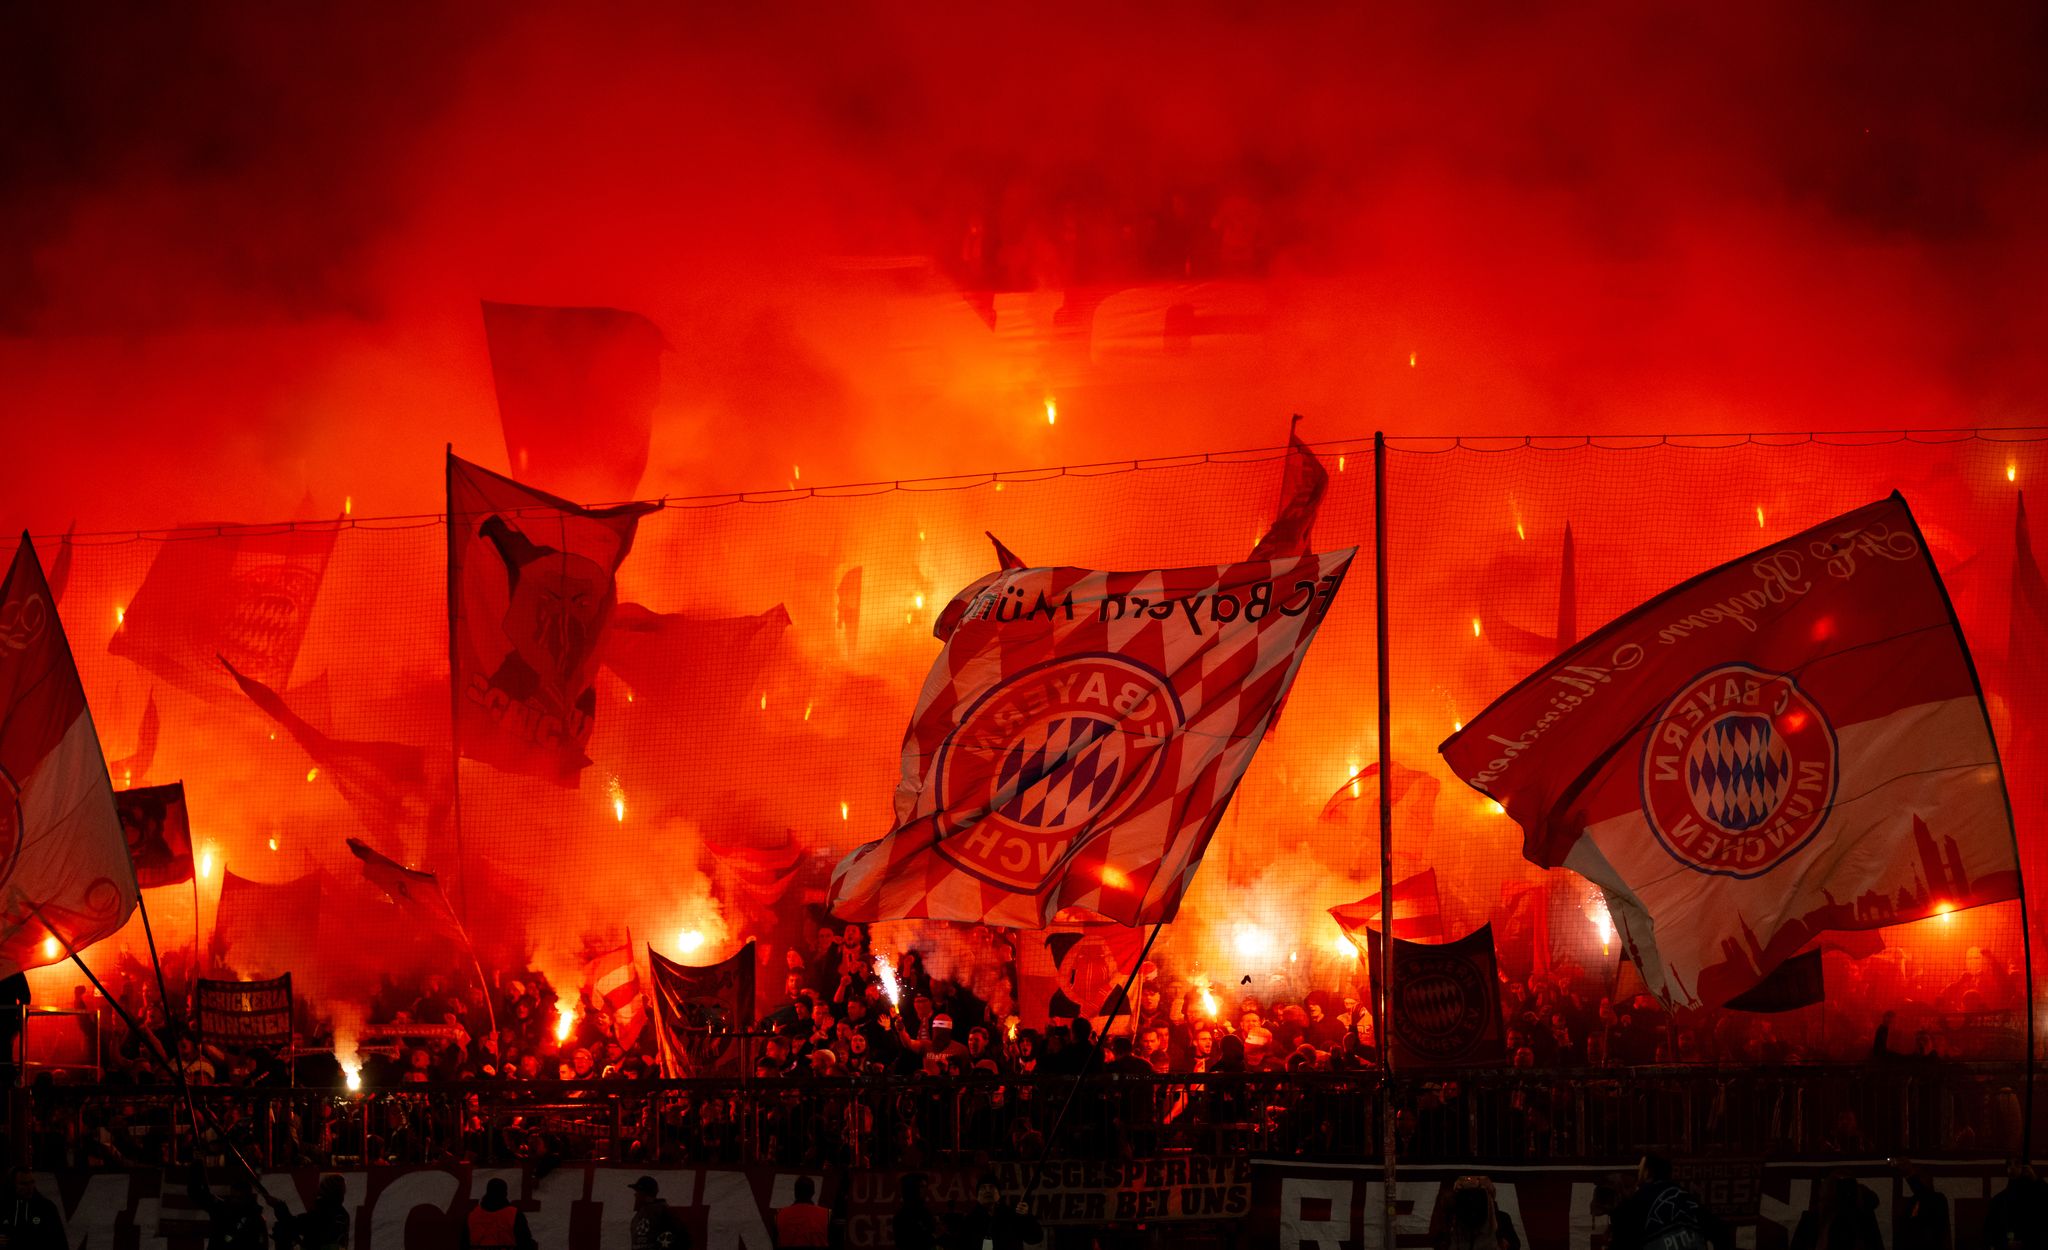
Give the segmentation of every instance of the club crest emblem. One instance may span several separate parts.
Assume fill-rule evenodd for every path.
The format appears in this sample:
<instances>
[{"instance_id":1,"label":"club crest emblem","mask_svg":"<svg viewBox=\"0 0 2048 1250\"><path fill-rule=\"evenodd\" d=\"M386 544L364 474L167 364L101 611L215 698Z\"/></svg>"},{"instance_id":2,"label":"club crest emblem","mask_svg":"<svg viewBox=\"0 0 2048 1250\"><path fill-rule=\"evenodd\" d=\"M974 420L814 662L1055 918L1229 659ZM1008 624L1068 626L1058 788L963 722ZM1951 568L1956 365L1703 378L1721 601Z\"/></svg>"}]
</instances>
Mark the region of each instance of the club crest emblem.
<instances>
[{"instance_id":1,"label":"club crest emblem","mask_svg":"<svg viewBox=\"0 0 2048 1250\"><path fill-rule=\"evenodd\" d=\"M1026 892L1041 889L1097 832L1110 826L1148 788L1162 762L1165 745L1184 722L1183 710L1168 680L1149 668L1119 655L1093 654L1059 658L1017 674L985 693L967 709L940 748L936 776L940 855L988 883Z\"/></svg>"},{"instance_id":2,"label":"club crest emblem","mask_svg":"<svg viewBox=\"0 0 2048 1250\"><path fill-rule=\"evenodd\" d=\"M1403 947L1397 957L1398 997L1395 1027L1403 1046L1428 1062L1452 1063L1470 1054L1487 1033L1491 1003L1479 969L1463 955Z\"/></svg>"},{"instance_id":3,"label":"club crest emblem","mask_svg":"<svg viewBox=\"0 0 2048 1250\"><path fill-rule=\"evenodd\" d=\"M1692 680L1667 703L1653 723L1643 752L1641 785L1645 817L1662 845L1682 866L1704 873L1750 879L1768 872L1809 842L1827 820L1839 779L1838 745L1834 731L1819 706L1789 677L1738 663L1715 668Z\"/></svg>"}]
</instances>

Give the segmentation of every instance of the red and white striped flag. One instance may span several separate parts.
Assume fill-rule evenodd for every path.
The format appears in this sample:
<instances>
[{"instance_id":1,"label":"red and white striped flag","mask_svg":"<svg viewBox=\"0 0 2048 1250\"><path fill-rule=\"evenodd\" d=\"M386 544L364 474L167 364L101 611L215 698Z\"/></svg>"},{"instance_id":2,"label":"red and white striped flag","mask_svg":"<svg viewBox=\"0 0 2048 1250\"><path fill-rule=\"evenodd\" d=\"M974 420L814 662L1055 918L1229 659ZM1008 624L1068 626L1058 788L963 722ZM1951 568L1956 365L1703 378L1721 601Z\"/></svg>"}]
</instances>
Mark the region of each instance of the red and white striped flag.
<instances>
[{"instance_id":1,"label":"red and white striped flag","mask_svg":"<svg viewBox=\"0 0 2048 1250\"><path fill-rule=\"evenodd\" d=\"M844 921L923 917L1038 929L1063 912L1135 925L1171 919L1232 794L1347 572L1354 550L1230 565L1115 573L1073 568L1009 569L976 582L943 614L950 626L905 738L894 831L850 854L835 871L830 907Z\"/></svg>"},{"instance_id":2,"label":"red and white striped flag","mask_svg":"<svg viewBox=\"0 0 2048 1250\"><path fill-rule=\"evenodd\" d=\"M136 907L138 891L100 745L55 603L27 534L23 535L0 593L0 977L68 957L44 941L54 935L77 951L119 931Z\"/></svg>"},{"instance_id":3,"label":"red and white striped flag","mask_svg":"<svg viewBox=\"0 0 2048 1250\"><path fill-rule=\"evenodd\" d=\"M1977 678L1926 543L1902 498L1893 495L1686 581L1620 618L1530 676L1444 744L1442 754L1465 782L1500 802L1525 832L1524 855L1543 867L1567 866L1601 886L1618 933L1651 990L1672 1005L1720 1005L1750 989L1825 931L1869 929L2017 896L2017 864L2005 786Z\"/></svg>"},{"instance_id":4,"label":"red and white striped flag","mask_svg":"<svg viewBox=\"0 0 2048 1250\"><path fill-rule=\"evenodd\" d=\"M583 987L586 1000L611 1014L615 1035L621 1047L630 1051L646 1022L645 1008L631 941L615 949L598 954L585 965Z\"/></svg>"},{"instance_id":5,"label":"red and white striped flag","mask_svg":"<svg viewBox=\"0 0 2048 1250\"><path fill-rule=\"evenodd\" d=\"M1431 868L1396 882L1392 892L1391 931L1396 938L1411 941L1441 941L1445 933L1441 909L1440 895L1435 869ZM1367 929L1377 927L1381 919L1381 895L1378 891L1354 903L1330 908L1329 913L1364 952Z\"/></svg>"}]
</instances>

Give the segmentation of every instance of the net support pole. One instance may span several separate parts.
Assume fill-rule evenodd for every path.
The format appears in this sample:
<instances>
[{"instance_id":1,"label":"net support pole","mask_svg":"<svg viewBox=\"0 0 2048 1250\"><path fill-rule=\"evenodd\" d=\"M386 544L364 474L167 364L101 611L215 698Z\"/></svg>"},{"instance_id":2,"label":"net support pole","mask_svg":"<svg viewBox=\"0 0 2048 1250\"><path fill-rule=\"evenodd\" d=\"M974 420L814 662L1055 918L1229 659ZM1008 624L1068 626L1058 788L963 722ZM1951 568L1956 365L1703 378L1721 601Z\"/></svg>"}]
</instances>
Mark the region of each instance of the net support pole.
<instances>
[{"instance_id":1,"label":"net support pole","mask_svg":"<svg viewBox=\"0 0 2048 1250\"><path fill-rule=\"evenodd\" d=\"M449 666L451 772L451 819L456 862L457 906L459 918L465 929L468 923L466 857L464 853L460 775L461 771L459 657L459 588L457 584L457 518L453 510L453 455L451 442L446 445L444 494L448 543L446 572L448 609L447 614Z\"/></svg>"},{"instance_id":2,"label":"net support pole","mask_svg":"<svg viewBox=\"0 0 2048 1250\"><path fill-rule=\"evenodd\" d=\"M1396 1206L1396 1103L1392 1063L1392 975L1394 942L1391 928L1393 865L1391 841L1393 831L1391 721L1389 634L1386 448L1384 432L1374 432L1374 513L1379 805L1381 956L1374 975L1382 1092L1383 1203L1381 1211L1380 1246L1392 1248Z\"/></svg>"}]
</instances>

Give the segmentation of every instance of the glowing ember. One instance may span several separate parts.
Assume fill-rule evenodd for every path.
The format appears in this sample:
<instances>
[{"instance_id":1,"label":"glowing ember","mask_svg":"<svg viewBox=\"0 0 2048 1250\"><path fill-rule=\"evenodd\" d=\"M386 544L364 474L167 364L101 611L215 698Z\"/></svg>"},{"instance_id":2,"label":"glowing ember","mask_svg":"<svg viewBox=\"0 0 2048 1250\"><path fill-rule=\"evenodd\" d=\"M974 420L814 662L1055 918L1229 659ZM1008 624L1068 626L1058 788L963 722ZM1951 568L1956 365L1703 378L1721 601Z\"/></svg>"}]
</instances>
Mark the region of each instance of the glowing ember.
<instances>
[{"instance_id":1,"label":"glowing ember","mask_svg":"<svg viewBox=\"0 0 2048 1250\"><path fill-rule=\"evenodd\" d=\"M916 608L921 610L924 606L924 595L920 593L915 595L913 601Z\"/></svg>"},{"instance_id":2,"label":"glowing ember","mask_svg":"<svg viewBox=\"0 0 2048 1250\"><path fill-rule=\"evenodd\" d=\"M1049 396L1044 400L1044 409L1048 425L1056 424L1057 414L1057 406L1054 398Z\"/></svg>"},{"instance_id":3,"label":"glowing ember","mask_svg":"<svg viewBox=\"0 0 2048 1250\"><path fill-rule=\"evenodd\" d=\"M842 800L840 805L842 821L850 820L850 806L848 802Z\"/></svg>"},{"instance_id":4,"label":"glowing ember","mask_svg":"<svg viewBox=\"0 0 2048 1250\"><path fill-rule=\"evenodd\" d=\"M115 613L117 624L117 628L123 624L125 619L125 606L121 605L116 606Z\"/></svg>"},{"instance_id":5,"label":"glowing ember","mask_svg":"<svg viewBox=\"0 0 2048 1250\"><path fill-rule=\"evenodd\" d=\"M132 769L124 769L123 786L124 788L132 786Z\"/></svg>"},{"instance_id":6,"label":"glowing ember","mask_svg":"<svg viewBox=\"0 0 2048 1250\"><path fill-rule=\"evenodd\" d=\"M1944 901L1936 904L1935 914L1939 916L1944 925L1953 923L1955 909L1952 903Z\"/></svg>"},{"instance_id":7,"label":"glowing ember","mask_svg":"<svg viewBox=\"0 0 2048 1250\"><path fill-rule=\"evenodd\" d=\"M1461 732L1463 727L1461 720L1454 720L1454 732Z\"/></svg>"},{"instance_id":8,"label":"glowing ember","mask_svg":"<svg viewBox=\"0 0 2048 1250\"><path fill-rule=\"evenodd\" d=\"M1346 457L1341 455L1338 457L1338 468L1340 472L1344 472L1346 465Z\"/></svg>"},{"instance_id":9,"label":"glowing ember","mask_svg":"<svg viewBox=\"0 0 2048 1250\"><path fill-rule=\"evenodd\" d=\"M1765 516L1764 511L1759 504L1756 508L1756 517L1759 528L1765 527Z\"/></svg>"},{"instance_id":10,"label":"glowing ember","mask_svg":"<svg viewBox=\"0 0 2048 1250\"><path fill-rule=\"evenodd\" d=\"M558 1018L553 1032L558 1043L566 1043L572 1034L577 1020L577 1015L572 1006L566 1001L558 1001Z\"/></svg>"},{"instance_id":11,"label":"glowing ember","mask_svg":"<svg viewBox=\"0 0 2048 1250\"><path fill-rule=\"evenodd\" d=\"M879 953L874 956L874 969L884 994L893 1008L900 1009L901 987L895 971L885 955Z\"/></svg>"},{"instance_id":12,"label":"glowing ember","mask_svg":"<svg viewBox=\"0 0 2048 1250\"><path fill-rule=\"evenodd\" d=\"M1351 779L1350 790L1352 798L1356 799L1362 796L1362 782L1359 776L1360 766L1356 760L1347 762L1347 772Z\"/></svg>"},{"instance_id":13,"label":"glowing ember","mask_svg":"<svg viewBox=\"0 0 2048 1250\"><path fill-rule=\"evenodd\" d=\"M317 767L313 767L308 769L306 776L307 782L312 782L317 779L319 771Z\"/></svg>"},{"instance_id":14,"label":"glowing ember","mask_svg":"<svg viewBox=\"0 0 2048 1250\"><path fill-rule=\"evenodd\" d=\"M1517 535L1520 540L1526 541L1526 534L1523 524L1518 520L1515 527Z\"/></svg>"},{"instance_id":15,"label":"glowing ember","mask_svg":"<svg viewBox=\"0 0 2048 1250\"><path fill-rule=\"evenodd\" d=\"M57 957L61 949L61 945L53 935L45 938L42 944L43 957L53 959Z\"/></svg>"},{"instance_id":16,"label":"glowing ember","mask_svg":"<svg viewBox=\"0 0 2048 1250\"><path fill-rule=\"evenodd\" d=\"M1497 801L1488 801L1486 808L1489 814L1498 815L1504 814L1505 810L1504 806Z\"/></svg>"},{"instance_id":17,"label":"glowing ember","mask_svg":"<svg viewBox=\"0 0 2048 1250\"><path fill-rule=\"evenodd\" d=\"M813 708L813 704L807 702L804 713L803 718L806 722L811 718Z\"/></svg>"},{"instance_id":18,"label":"glowing ember","mask_svg":"<svg viewBox=\"0 0 2048 1250\"><path fill-rule=\"evenodd\" d=\"M1416 352L1411 351L1408 362L1411 368L1417 367L1418 356Z\"/></svg>"},{"instance_id":19,"label":"glowing ember","mask_svg":"<svg viewBox=\"0 0 2048 1250\"><path fill-rule=\"evenodd\" d=\"M277 851L279 846L279 841L277 837L273 836L268 839L268 849L273 852Z\"/></svg>"},{"instance_id":20,"label":"glowing ember","mask_svg":"<svg viewBox=\"0 0 2048 1250\"><path fill-rule=\"evenodd\" d=\"M1481 637L1482 627L1480 618L1474 617L1471 622L1472 633L1475 638Z\"/></svg>"},{"instance_id":21,"label":"glowing ember","mask_svg":"<svg viewBox=\"0 0 2048 1250\"><path fill-rule=\"evenodd\" d=\"M352 515L352 496L345 496L343 511L345 517Z\"/></svg>"},{"instance_id":22,"label":"glowing ember","mask_svg":"<svg viewBox=\"0 0 2048 1250\"><path fill-rule=\"evenodd\" d=\"M701 931L693 929L683 931L678 935L677 946L679 952L685 954L693 953L703 945L705 939Z\"/></svg>"},{"instance_id":23,"label":"glowing ember","mask_svg":"<svg viewBox=\"0 0 2048 1250\"><path fill-rule=\"evenodd\" d=\"M760 710L765 711L766 705L766 694L765 691L759 696L759 706Z\"/></svg>"},{"instance_id":24,"label":"glowing ember","mask_svg":"<svg viewBox=\"0 0 2048 1250\"><path fill-rule=\"evenodd\" d=\"M801 481L801 476L800 465L792 465L792 476L793 480Z\"/></svg>"},{"instance_id":25,"label":"glowing ember","mask_svg":"<svg viewBox=\"0 0 2048 1250\"><path fill-rule=\"evenodd\" d=\"M2006 478L2009 483L2016 481L2016 463L2009 462L2006 468Z\"/></svg>"}]
</instances>

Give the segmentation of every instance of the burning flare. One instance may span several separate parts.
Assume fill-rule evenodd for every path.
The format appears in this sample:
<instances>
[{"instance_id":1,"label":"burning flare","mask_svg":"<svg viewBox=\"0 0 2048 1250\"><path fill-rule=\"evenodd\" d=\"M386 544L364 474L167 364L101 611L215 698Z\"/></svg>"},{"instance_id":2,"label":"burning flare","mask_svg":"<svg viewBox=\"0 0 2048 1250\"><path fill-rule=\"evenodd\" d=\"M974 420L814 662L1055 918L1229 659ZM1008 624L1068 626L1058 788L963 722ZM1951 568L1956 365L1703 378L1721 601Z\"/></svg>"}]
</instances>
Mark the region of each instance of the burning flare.
<instances>
[{"instance_id":1,"label":"burning flare","mask_svg":"<svg viewBox=\"0 0 2048 1250\"><path fill-rule=\"evenodd\" d=\"M573 1006L567 1000L558 1001L558 1018L555 1025L554 1032L557 1043L566 1043L572 1034L578 1018Z\"/></svg>"},{"instance_id":2,"label":"burning flare","mask_svg":"<svg viewBox=\"0 0 2048 1250\"><path fill-rule=\"evenodd\" d=\"M896 974L886 955L877 953L874 958L874 967L884 994L893 1009L900 1009L901 995L901 987Z\"/></svg>"},{"instance_id":3,"label":"burning flare","mask_svg":"<svg viewBox=\"0 0 2048 1250\"><path fill-rule=\"evenodd\" d=\"M679 953L687 955L697 951L705 942L704 934L699 930L691 929L682 931L679 935L677 941L677 948Z\"/></svg>"}]
</instances>

